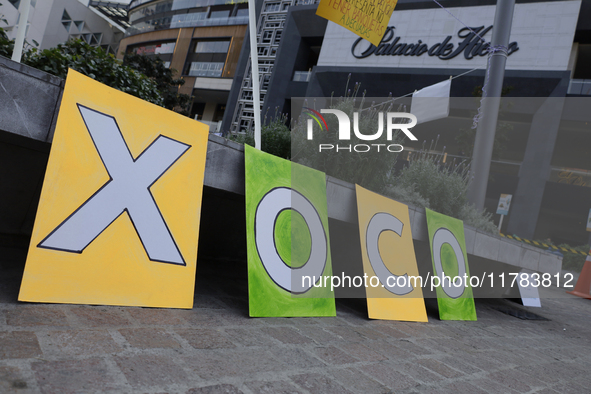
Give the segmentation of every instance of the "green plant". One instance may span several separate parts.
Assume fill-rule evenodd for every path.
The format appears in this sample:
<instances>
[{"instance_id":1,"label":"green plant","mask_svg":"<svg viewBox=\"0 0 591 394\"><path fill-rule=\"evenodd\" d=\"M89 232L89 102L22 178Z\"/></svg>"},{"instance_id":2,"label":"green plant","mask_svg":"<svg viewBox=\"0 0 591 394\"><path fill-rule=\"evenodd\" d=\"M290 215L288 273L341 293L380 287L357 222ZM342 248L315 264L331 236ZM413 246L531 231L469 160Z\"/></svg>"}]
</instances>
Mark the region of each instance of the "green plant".
<instances>
[{"instance_id":1,"label":"green plant","mask_svg":"<svg viewBox=\"0 0 591 394\"><path fill-rule=\"evenodd\" d=\"M469 166L464 162L458 163L452 162L446 164L442 162L443 153L434 155L423 150L411 158L409 165L402 170L398 176L394 177L392 185L386 188L385 194L401 202L419 207L426 208L463 220L465 224L469 225L492 234L497 234L498 230L492 220L492 214L484 211L480 212L467 202L467 194L469 179Z\"/></svg>"},{"instance_id":2,"label":"green plant","mask_svg":"<svg viewBox=\"0 0 591 394\"><path fill-rule=\"evenodd\" d=\"M462 207L458 216L459 219L463 220L464 224L471 226L491 234L498 234L499 232L497 225L494 224L493 219L493 214L489 212L485 211L478 211L472 204L467 204Z\"/></svg>"},{"instance_id":3,"label":"green plant","mask_svg":"<svg viewBox=\"0 0 591 394\"><path fill-rule=\"evenodd\" d=\"M4 28L0 27L0 55L5 57L10 58L12 55L14 47L14 40L10 40L5 32ZM7 20L0 14L0 22L7 24ZM0 2L0 7L2 4Z\"/></svg>"},{"instance_id":4,"label":"green plant","mask_svg":"<svg viewBox=\"0 0 591 394\"><path fill-rule=\"evenodd\" d=\"M394 105L391 101L382 104L368 103L365 98L365 91L359 98L360 85L356 83L352 90L345 89L347 95L343 98L332 98L328 108L339 110L347 114L350 120L354 121L354 113L358 114L358 126L360 133L367 135L375 134L379 128L380 116L383 122L383 137L378 141L368 141L357 138L352 129L350 140L345 141L339 140L339 124L336 116L325 116L327 127L321 128L318 124L313 123L313 139L307 140L307 115L302 116L294 125L292 133L292 157L293 161L324 172L329 175L342 180L359 185L380 193L389 182L399 153L387 151L386 145L399 144L402 140L398 132L393 133L391 142L386 140L384 113L391 112L403 112L402 108ZM369 151L362 150L358 152L353 148L358 145L362 145L370 147ZM333 146L334 149L319 151L320 143L324 146ZM314 107L314 103L304 102L303 107ZM378 143L382 145L380 149L369 145Z\"/></svg>"},{"instance_id":5,"label":"green plant","mask_svg":"<svg viewBox=\"0 0 591 394\"><path fill-rule=\"evenodd\" d=\"M176 79L173 77L177 70L167 68L161 58L157 57L152 57L135 54L128 54L124 56L123 64L132 68L140 72L155 82L158 90L163 98L163 106L168 109L173 110L188 116L192 97L186 94L182 94L178 93L178 87L184 85L185 80L181 78Z\"/></svg>"},{"instance_id":6,"label":"green plant","mask_svg":"<svg viewBox=\"0 0 591 394\"><path fill-rule=\"evenodd\" d=\"M289 160L291 157L291 134L288 126L286 125L287 119L285 115L277 116L277 112L276 116L269 121L265 116L264 123L261 128L261 150L279 157ZM254 132L251 132L244 133L232 134L227 138L240 143L255 146Z\"/></svg>"},{"instance_id":7,"label":"green plant","mask_svg":"<svg viewBox=\"0 0 591 394\"><path fill-rule=\"evenodd\" d=\"M158 105L164 106L164 99L159 90L157 83L140 72L128 66L124 65L111 54L107 54L101 47L93 47L81 40L70 40L53 48L40 51L32 50L30 55L25 57L23 62L33 67L65 79L69 68L77 71L109 86Z\"/></svg>"},{"instance_id":8,"label":"green plant","mask_svg":"<svg viewBox=\"0 0 591 394\"><path fill-rule=\"evenodd\" d=\"M422 208L430 208L428 199L427 199L417 192L414 187L410 186L406 186L398 185L394 186L390 185L385 188L385 193L392 198L397 201L409 205Z\"/></svg>"},{"instance_id":9,"label":"green plant","mask_svg":"<svg viewBox=\"0 0 591 394\"><path fill-rule=\"evenodd\" d=\"M561 250L560 252L563 254L562 267L563 269L572 271L577 272L581 272L586 259L586 255L577 254ZM562 244L558 247L563 247L569 249L573 249L586 254L589 252L590 248L589 244L573 247L567 244Z\"/></svg>"},{"instance_id":10,"label":"green plant","mask_svg":"<svg viewBox=\"0 0 591 394\"><path fill-rule=\"evenodd\" d=\"M403 169L395 179L395 185L415 191L429 202L429 208L449 216L458 217L461 210L467 203L468 165L446 165L440 162L442 155L432 156L425 152L421 152L413 158L412 158L408 166Z\"/></svg>"}]
</instances>

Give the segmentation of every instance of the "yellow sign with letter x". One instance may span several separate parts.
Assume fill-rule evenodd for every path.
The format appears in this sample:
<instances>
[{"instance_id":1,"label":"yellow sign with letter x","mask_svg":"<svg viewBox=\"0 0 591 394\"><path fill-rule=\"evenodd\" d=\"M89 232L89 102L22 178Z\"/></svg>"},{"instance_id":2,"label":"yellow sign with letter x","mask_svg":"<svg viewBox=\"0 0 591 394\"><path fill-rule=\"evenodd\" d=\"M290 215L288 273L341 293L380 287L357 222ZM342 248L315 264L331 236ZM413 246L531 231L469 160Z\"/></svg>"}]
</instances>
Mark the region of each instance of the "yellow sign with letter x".
<instances>
[{"instance_id":1,"label":"yellow sign with letter x","mask_svg":"<svg viewBox=\"0 0 591 394\"><path fill-rule=\"evenodd\" d=\"M19 301L192 308L196 268L198 235L208 130L203 124L103 85L70 69L66 83L19 296Z\"/></svg>"}]
</instances>

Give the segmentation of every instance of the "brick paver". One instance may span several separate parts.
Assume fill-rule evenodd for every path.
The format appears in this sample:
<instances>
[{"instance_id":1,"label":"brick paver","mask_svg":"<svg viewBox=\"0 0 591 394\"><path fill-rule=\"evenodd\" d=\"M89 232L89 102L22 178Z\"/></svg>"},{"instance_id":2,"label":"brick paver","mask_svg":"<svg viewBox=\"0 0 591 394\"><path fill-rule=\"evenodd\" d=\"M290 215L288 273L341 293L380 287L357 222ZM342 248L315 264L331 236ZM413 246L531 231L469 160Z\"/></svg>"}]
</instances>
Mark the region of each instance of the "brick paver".
<instances>
[{"instance_id":1,"label":"brick paver","mask_svg":"<svg viewBox=\"0 0 591 394\"><path fill-rule=\"evenodd\" d=\"M591 301L575 298L543 299L543 308L532 310L550 320L546 321L521 320L497 311L498 306L522 308L506 300L476 300L478 322L439 321L435 310L429 309L429 323L378 321L367 319L364 300L337 300L337 318L248 318L246 270L227 267L228 275L220 277L198 269L194 308L190 310L17 303L18 286L11 283L22 274L22 261L0 265L0 392L29 393L123 392L128 393L294 393L377 393L580 393L588 391L591 383L588 367L591 363Z\"/></svg>"}]
</instances>

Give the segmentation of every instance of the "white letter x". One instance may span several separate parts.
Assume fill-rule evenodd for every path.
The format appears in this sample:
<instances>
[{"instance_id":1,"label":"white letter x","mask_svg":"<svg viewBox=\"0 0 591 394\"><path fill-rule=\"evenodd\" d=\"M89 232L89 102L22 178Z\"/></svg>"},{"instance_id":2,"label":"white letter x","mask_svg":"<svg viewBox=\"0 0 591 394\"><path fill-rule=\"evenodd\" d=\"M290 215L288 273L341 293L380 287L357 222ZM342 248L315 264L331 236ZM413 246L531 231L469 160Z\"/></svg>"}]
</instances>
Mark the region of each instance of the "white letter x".
<instances>
[{"instance_id":1,"label":"white letter x","mask_svg":"<svg viewBox=\"0 0 591 394\"><path fill-rule=\"evenodd\" d=\"M191 146L160 135L134 160L114 118L78 104L79 110L101 159L111 179L49 234L38 246L44 248L80 253L112 223L122 214L127 211L150 260L171 264L186 265L180 252L149 189Z\"/></svg>"}]
</instances>

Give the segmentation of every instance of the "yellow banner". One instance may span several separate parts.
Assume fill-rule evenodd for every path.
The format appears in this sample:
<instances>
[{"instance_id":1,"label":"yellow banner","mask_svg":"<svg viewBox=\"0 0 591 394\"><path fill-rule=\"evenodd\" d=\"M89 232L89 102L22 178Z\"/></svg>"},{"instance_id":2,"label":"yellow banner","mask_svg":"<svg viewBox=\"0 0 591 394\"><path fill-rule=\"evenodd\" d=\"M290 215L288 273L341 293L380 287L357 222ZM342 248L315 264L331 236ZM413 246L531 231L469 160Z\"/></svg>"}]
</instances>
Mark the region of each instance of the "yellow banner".
<instances>
[{"instance_id":1,"label":"yellow banner","mask_svg":"<svg viewBox=\"0 0 591 394\"><path fill-rule=\"evenodd\" d=\"M366 288L369 318L376 319L427 322L427 316L413 244L409 215L407 206L403 204L379 195L356 185L357 202L361 245L364 272L369 279Z\"/></svg>"},{"instance_id":2,"label":"yellow banner","mask_svg":"<svg viewBox=\"0 0 591 394\"><path fill-rule=\"evenodd\" d=\"M69 69L19 295L19 301L160 307L191 308L193 303L202 192L208 134L206 125L106 86Z\"/></svg>"},{"instance_id":3,"label":"yellow banner","mask_svg":"<svg viewBox=\"0 0 591 394\"><path fill-rule=\"evenodd\" d=\"M396 5L398 0L321 0L317 10L318 15L348 29L357 35L378 46L385 32L392 13Z\"/></svg>"}]
</instances>

